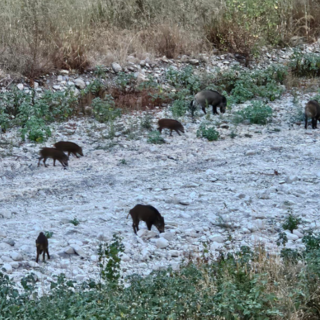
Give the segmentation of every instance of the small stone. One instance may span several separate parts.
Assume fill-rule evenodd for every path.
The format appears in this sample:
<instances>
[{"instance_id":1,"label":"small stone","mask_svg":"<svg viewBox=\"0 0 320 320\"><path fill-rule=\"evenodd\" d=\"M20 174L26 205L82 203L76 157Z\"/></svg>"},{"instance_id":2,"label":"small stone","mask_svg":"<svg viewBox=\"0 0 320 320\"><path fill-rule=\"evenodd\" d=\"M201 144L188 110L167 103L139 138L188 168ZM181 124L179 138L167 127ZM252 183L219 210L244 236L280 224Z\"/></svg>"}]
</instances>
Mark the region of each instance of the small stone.
<instances>
[{"instance_id":1,"label":"small stone","mask_svg":"<svg viewBox=\"0 0 320 320\"><path fill-rule=\"evenodd\" d=\"M85 256L85 252L84 251L79 245L73 244L72 247L77 255L82 256L80 257L84 257Z\"/></svg>"},{"instance_id":2,"label":"small stone","mask_svg":"<svg viewBox=\"0 0 320 320\"><path fill-rule=\"evenodd\" d=\"M15 241L12 239L4 239L4 242L10 245L10 246L14 246L15 245Z\"/></svg>"},{"instance_id":3,"label":"small stone","mask_svg":"<svg viewBox=\"0 0 320 320\"><path fill-rule=\"evenodd\" d=\"M257 152L253 150L249 150L247 151L246 151L245 155L255 155L256 153Z\"/></svg>"},{"instance_id":4,"label":"small stone","mask_svg":"<svg viewBox=\"0 0 320 320\"><path fill-rule=\"evenodd\" d=\"M13 252L10 254L11 258L15 261L22 261L23 259L22 255L19 253L17 252Z\"/></svg>"},{"instance_id":5,"label":"small stone","mask_svg":"<svg viewBox=\"0 0 320 320\"><path fill-rule=\"evenodd\" d=\"M68 75L69 73L69 71L67 70L60 70L60 74Z\"/></svg>"},{"instance_id":6,"label":"small stone","mask_svg":"<svg viewBox=\"0 0 320 320\"><path fill-rule=\"evenodd\" d=\"M9 274L13 273L12 272L12 266L9 264L5 264L0 268Z\"/></svg>"},{"instance_id":7,"label":"small stone","mask_svg":"<svg viewBox=\"0 0 320 320\"><path fill-rule=\"evenodd\" d=\"M141 229L137 231L137 235L140 237L144 237L148 232L148 230L146 229Z\"/></svg>"},{"instance_id":8,"label":"small stone","mask_svg":"<svg viewBox=\"0 0 320 320\"><path fill-rule=\"evenodd\" d=\"M39 264L34 261L28 261L28 265L33 268L38 268L41 266Z\"/></svg>"},{"instance_id":9,"label":"small stone","mask_svg":"<svg viewBox=\"0 0 320 320\"><path fill-rule=\"evenodd\" d=\"M161 249L166 247L169 246L169 241L163 238L159 238L158 240L157 238L156 245L157 247Z\"/></svg>"},{"instance_id":10,"label":"small stone","mask_svg":"<svg viewBox=\"0 0 320 320\"><path fill-rule=\"evenodd\" d=\"M63 82L63 78L60 74L57 78L57 81L61 82L62 80Z\"/></svg>"},{"instance_id":11,"label":"small stone","mask_svg":"<svg viewBox=\"0 0 320 320\"><path fill-rule=\"evenodd\" d=\"M175 233L173 232L164 232L166 233L162 233L159 235L169 241L172 241L174 239Z\"/></svg>"},{"instance_id":12,"label":"small stone","mask_svg":"<svg viewBox=\"0 0 320 320\"><path fill-rule=\"evenodd\" d=\"M294 234L289 231L285 231L285 232L287 236L288 240L290 240L294 241L299 239L298 235Z\"/></svg>"},{"instance_id":13,"label":"small stone","mask_svg":"<svg viewBox=\"0 0 320 320\"><path fill-rule=\"evenodd\" d=\"M70 254L74 254L75 253L74 249L70 246L68 247L64 250L65 253Z\"/></svg>"},{"instance_id":14,"label":"small stone","mask_svg":"<svg viewBox=\"0 0 320 320\"><path fill-rule=\"evenodd\" d=\"M20 84L17 84L17 88L20 90L23 90L24 89L24 85L22 83L18 83Z\"/></svg>"},{"instance_id":15,"label":"small stone","mask_svg":"<svg viewBox=\"0 0 320 320\"><path fill-rule=\"evenodd\" d=\"M179 255L180 255L178 250L170 250L169 253L171 257L179 257Z\"/></svg>"},{"instance_id":16,"label":"small stone","mask_svg":"<svg viewBox=\"0 0 320 320\"><path fill-rule=\"evenodd\" d=\"M293 230L293 234L297 235L299 238L303 238L303 234L299 231L295 229Z\"/></svg>"},{"instance_id":17,"label":"small stone","mask_svg":"<svg viewBox=\"0 0 320 320\"><path fill-rule=\"evenodd\" d=\"M90 260L94 262L98 262L99 260L99 256L95 255L91 255Z\"/></svg>"},{"instance_id":18,"label":"small stone","mask_svg":"<svg viewBox=\"0 0 320 320\"><path fill-rule=\"evenodd\" d=\"M53 89L58 90L60 90L62 88L58 85L53 85Z\"/></svg>"},{"instance_id":19,"label":"small stone","mask_svg":"<svg viewBox=\"0 0 320 320\"><path fill-rule=\"evenodd\" d=\"M86 86L85 82L82 80L84 79L78 78L74 80L74 83L76 87L80 89L84 89Z\"/></svg>"},{"instance_id":20,"label":"small stone","mask_svg":"<svg viewBox=\"0 0 320 320\"><path fill-rule=\"evenodd\" d=\"M210 237L210 241L216 242L219 243L224 243L225 241L224 237L220 235L215 235Z\"/></svg>"},{"instance_id":21,"label":"small stone","mask_svg":"<svg viewBox=\"0 0 320 320\"><path fill-rule=\"evenodd\" d=\"M113 62L115 63L112 63L112 68L116 74L117 73L121 71L122 71L122 67L117 63Z\"/></svg>"}]
</instances>

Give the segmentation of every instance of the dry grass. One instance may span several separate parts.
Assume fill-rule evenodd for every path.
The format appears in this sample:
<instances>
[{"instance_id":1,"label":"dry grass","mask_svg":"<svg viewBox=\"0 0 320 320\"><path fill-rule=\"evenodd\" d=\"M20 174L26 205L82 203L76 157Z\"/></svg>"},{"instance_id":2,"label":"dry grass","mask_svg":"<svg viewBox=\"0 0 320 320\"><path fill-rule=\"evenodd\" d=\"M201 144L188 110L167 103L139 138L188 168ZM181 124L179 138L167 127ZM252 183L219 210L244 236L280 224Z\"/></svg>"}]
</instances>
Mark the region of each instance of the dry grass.
<instances>
[{"instance_id":1,"label":"dry grass","mask_svg":"<svg viewBox=\"0 0 320 320\"><path fill-rule=\"evenodd\" d=\"M121 0L117 1L107 0L76 0L72 1L56 0L7 0L2 5L0 24L0 68L11 72L16 71L33 78L40 73L62 68L83 70L91 64L108 64L113 61L125 62L129 54L141 59L145 58L148 54L152 56L161 56L165 55L169 58L174 58L181 54L195 55L201 52L210 52L213 45L220 49L250 55L261 44L281 44L289 43L290 38L295 35L310 41L316 40L320 33L320 23L318 17L320 10L319 0L284 0L280 2L273 0L266 0L262 6L251 0L234 1L224 0L178 0L174 1L138 0Z\"/></svg>"}]
</instances>

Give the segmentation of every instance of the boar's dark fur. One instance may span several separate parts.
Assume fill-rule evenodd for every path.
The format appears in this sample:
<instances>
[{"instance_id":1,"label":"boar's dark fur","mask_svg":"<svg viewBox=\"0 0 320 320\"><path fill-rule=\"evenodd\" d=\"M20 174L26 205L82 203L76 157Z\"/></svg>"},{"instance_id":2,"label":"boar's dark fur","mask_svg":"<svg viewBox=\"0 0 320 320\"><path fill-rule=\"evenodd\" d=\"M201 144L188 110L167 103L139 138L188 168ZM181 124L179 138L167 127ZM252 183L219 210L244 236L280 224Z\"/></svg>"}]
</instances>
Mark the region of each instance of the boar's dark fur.
<instances>
[{"instance_id":1,"label":"boar's dark fur","mask_svg":"<svg viewBox=\"0 0 320 320\"><path fill-rule=\"evenodd\" d=\"M36 240L36 244L37 252L36 262L38 263L39 255L41 255L43 251L43 261L45 261L45 256L46 252L49 260L50 258L50 256L48 250L48 242L47 237L43 234L45 233L41 232Z\"/></svg>"},{"instance_id":2,"label":"boar's dark fur","mask_svg":"<svg viewBox=\"0 0 320 320\"><path fill-rule=\"evenodd\" d=\"M312 129L316 129L317 127L317 121L318 119L320 123L320 106L318 102L314 100L310 100L306 105L305 110L305 129L307 129L308 123L308 118L309 116L312 120Z\"/></svg>"},{"instance_id":3,"label":"boar's dark fur","mask_svg":"<svg viewBox=\"0 0 320 320\"><path fill-rule=\"evenodd\" d=\"M68 152L68 156L69 158L71 153L77 157L78 158L80 157L76 154L83 156L82 148L78 145L75 143L67 141L61 141L54 144L55 148L61 151Z\"/></svg>"},{"instance_id":4,"label":"boar's dark fur","mask_svg":"<svg viewBox=\"0 0 320 320\"><path fill-rule=\"evenodd\" d=\"M152 225L155 225L159 232L164 232L165 222L164 224L164 219L161 215L157 209L150 205L145 205L137 204L134 208L129 211L129 213L127 217L128 219L129 214L131 215L133 222L133 229L136 234L139 229L139 222L141 221L145 221L147 225L148 230L151 230Z\"/></svg>"},{"instance_id":5,"label":"boar's dark fur","mask_svg":"<svg viewBox=\"0 0 320 320\"><path fill-rule=\"evenodd\" d=\"M183 133L184 133L184 129L182 125L179 121L171 119L160 119L158 122L159 129L158 127L158 129L161 134L163 128L166 128L170 130L170 136L172 136L172 131L174 130L180 135L179 131Z\"/></svg>"},{"instance_id":6,"label":"boar's dark fur","mask_svg":"<svg viewBox=\"0 0 320 320\"><path fill-rule=\"evenodd\" d=\"M67 155L61 151L54 148L42 148L39 153L40 155L38 163L38 166L40 166L40 162L43 158L43 162L46 168L47 166L45 162L46 162L47 158L52 158L53 160L53 164L55 167L55 161L58 160L62 165L65 169L68 165L68 161L69 159Z\"/></svg>"},{"instance_id":7,"label":"boar's dark fur","mask_svg":"<svg viewBox=\"0 0 320 320\"><path fill-rule=\"evenodd\" d=\"M212 106L212 110L213 114L218 114L217 109L219 106L220 108L221 113L225 113L226 109L227 102L226 97L222 95L216 91L210 90L204 90L197 93L193 101L191 101L190 106L192 117L194 116L194 111L196 110L197 106L201 106L202 110L206 115L206 107L210 105Z\"/></svg>"}]
</instances>

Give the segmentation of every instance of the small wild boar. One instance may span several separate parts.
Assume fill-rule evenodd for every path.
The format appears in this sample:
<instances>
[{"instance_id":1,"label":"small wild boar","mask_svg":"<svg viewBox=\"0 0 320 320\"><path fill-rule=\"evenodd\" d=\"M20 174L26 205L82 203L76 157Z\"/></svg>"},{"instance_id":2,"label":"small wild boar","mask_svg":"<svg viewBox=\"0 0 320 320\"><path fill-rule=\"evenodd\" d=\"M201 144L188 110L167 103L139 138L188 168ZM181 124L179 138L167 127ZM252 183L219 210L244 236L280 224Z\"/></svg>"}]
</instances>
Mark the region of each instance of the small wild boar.
<instances>
[{"instance_id":1,"label":"small wild boar","mask_svg":"<svg viewBox=\"0 0 320 320\"><path fill-rule=\"evenodd\" d=\"M306 105L305 110L305 129L307 129L308 123L308 118L309 116L312 120L312 129L318 128L317 127L317 121L318 119L320 123L320 106L318 102L314 100L310 100Z\"/></svg>"},{"instance_id":2,"label":"small wild boar","mask_svg":"<svg viewBox=\"0 0 320 320\"><path fill-rule=\"evenodd\" d=\"M192 117L194 116L194 112L196 108L200 106L205 114L206 114L206 107L210 105L212 106L212 110L213 114L218 114L217 109L219 106L221 113L225 113L226 109L227 102L226 97L222 95L216 91L210 90L203 90L201 91L195 95L195 97L193 101L191 101L190 106Z\"/></svg>"},{"instance_id":3,"label":"small wild boar","mask_svg":"<svg viewBox=\"0 0 320 320\"><path fill-rule=\"evenodd\" d=\"M45 261L45 254L46 252L49 260L50 258L50 256L48 250L48 240L46 236L45 236L43 232L41 232L36 240L36 242L37 254L36 261L38 264L39 254L40 256L43 251L43 261Z\"/></svg>"},{"instance_id":4,"label":"small wild boar","mask_svg":"<svg viewBox=\"0 0 320 320\"><path fill-rule=\"evenodd\" d=\"M38 166L40 166L40 162L43 158L43 162L46 168L47 166L45 162L46 162L47 158L52 158L53 160L53 164L55 167L55 161L58 160L62 165L65 169L68 165L68 161L69 159L67 155L63 152L54 148L42 148L39 153L40 155L38 163Z\"/></svg>"},{"instance_id":5,"label":"small wild boar","mask_svg":"<svg viewBox=\"0 0 320 320\"><path fill-rule=\"evenodd\" d=\"M158 127L158 129L161 134L163 128L171 129L170 130L170 136L172 136L172 131L174 130L180 135L179 131L183 133L184 133L184 129L181 123L178 121L171 119L160 119L158 122L159 129Z\"/></svg>"},{"instance_id":6,"label":"small wild boar","mask_svg":"<svg viewBox=\"0 0 320 320\"><path fill-rule=\"evenodd\" d=\"M139 229L139 222L141 221L145 221L149 230L151 230L152 225L155 225L157 229L158 229L160 233L164 232L165 222L164 224L164 219L158 211L157 209L150 205L145 205L137 204L134 208L129 211L129 213L127 217L128 219L129 214L131 215L133 222L133 229L136 234Z\"/></svg>"},{"instance_id":7,"label":"small wild boar","mask_svg":"<svg viewBox=\"0 0 320 320\"><path fill-rule=\"evenodd\" d=\"M68 157L70 157L70 153L74 154L78 159L80 157L76 154L83 156L82 148L76 144L72 142L65 141L61 141L54 144L55 148L62 151L68 152Z\"/></svg>"}]
</instances>

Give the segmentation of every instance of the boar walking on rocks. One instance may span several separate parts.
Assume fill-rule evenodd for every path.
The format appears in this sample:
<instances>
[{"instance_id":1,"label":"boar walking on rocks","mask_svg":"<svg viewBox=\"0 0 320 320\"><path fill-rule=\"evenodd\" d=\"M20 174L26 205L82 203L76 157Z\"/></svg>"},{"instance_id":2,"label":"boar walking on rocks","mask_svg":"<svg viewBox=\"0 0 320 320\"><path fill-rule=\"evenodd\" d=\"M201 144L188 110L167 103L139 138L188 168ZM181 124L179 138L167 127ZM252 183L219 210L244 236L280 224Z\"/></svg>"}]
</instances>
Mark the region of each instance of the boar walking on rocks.
<instances>
[{"instance_id":1,"label":"boar walking on rocks","mask_svg":"<svg viewBox=\"0 0 320 320\"><path fill-rule=\"evenodd\" d=\"M320 106L318 102L314 100L310 100L306 105L305 110L305 129L307 129L308 123L308 117L312 119L312 129L316 129L317 127L317 121L318 119L320 123Z\"/></svg>"},{"instance_id":2,"label":"boar walking on rocks","mask_svg":"<svg viewBox=\"0 0 320 320\"><path fill-rule=\"evenodd\" d=\"M83 156L82 148L78 145L75 143L67 141L61 141L54 144L55 148L61 151L68 152L68 156L69 158L71 153L77 157L78 158L79 158L78 154L81 156Z\"/></svg>"},{"instance_id":3,"label":"boar walking on rocks","mask_svg":"<svg viewBox=\"0 0 320 320\"><path fill-rule=\"evenodd\" d=\"M160 119L158 122L158 129L161 134L162 130L163 129L165 128L170 130L170 136L172 136L172 132L173 130L175 131L180 135L179 131L183 133L184 133L184 129L182 125L179 121L171 119Z\"/></svg>"},{"instance_id":4,"label":"boar walking on rocks","mask_svg":"<svg viewBox=\"0 0 320 320\"><path fill-rule=\"evenodd\" d=\"M191 101L190 106L192 117L194 116L194 112L196 108L200 106L205 114L206 114L206 107L210 105L212 106L212 110L213 114L219 114L216 109L219 107L221 113L225 113L226 109L227 102L226 97L222 95L216 91L210 90L203 90L201 91L195 95L195 97L193 101Z\"/></svg>"},{"instance_id":5,"label":"boar walking on rocks","mask_svg":"<svg viewBox=\"0 0 320 320\"><path fill-rule=\"evenodd\" d=\"M63 152L54 148L42 148L39 153L40 155L38 163L38 167L40 166L40 162L43 158L43 162L46 168L47 166L45 162L46 162L47 158L52 158L53 160L53 164L55 167L55 161L58 160L62 165L65 169L68 165L68 161L69 159L67 155Z\"/></svg>"},{"instance_id":6,"label":"boar walking on rocks","mask_svg":"<svg viewBox=\"0 0 320 320\"><path fill-rule=\"evenodd\" d=\"M136 234L139 229L139 222L141 221L145 221L149 230L151 230L152 225L155 225L157 229L158 229L160 233L164 232L165 222L164 224L164 219L161 215L157 209L150 205L145 205L137 204L134 208L130 210L127 219L130 213L131 216L133 221L133 229Z\"/></svg>"},{"instance_id":7,"label":"boar walking on rocks","mask_svg":"<svg viewBox=\"0 0 320 320\"><path fill-rule=\"evenodd\" d=\"M50 258L50 256L48 250L48 240L46 236L45 236L43 232L41 232L36 240L36 244L37 252L36 262L38 263L39 255L41 255L43 251L43 261L45 261L45 256L46 252L49 260Z\"/></svg>"}]
</instances>

